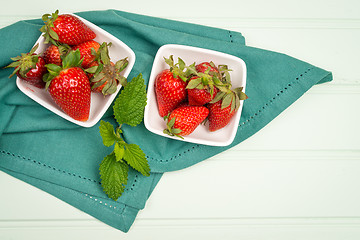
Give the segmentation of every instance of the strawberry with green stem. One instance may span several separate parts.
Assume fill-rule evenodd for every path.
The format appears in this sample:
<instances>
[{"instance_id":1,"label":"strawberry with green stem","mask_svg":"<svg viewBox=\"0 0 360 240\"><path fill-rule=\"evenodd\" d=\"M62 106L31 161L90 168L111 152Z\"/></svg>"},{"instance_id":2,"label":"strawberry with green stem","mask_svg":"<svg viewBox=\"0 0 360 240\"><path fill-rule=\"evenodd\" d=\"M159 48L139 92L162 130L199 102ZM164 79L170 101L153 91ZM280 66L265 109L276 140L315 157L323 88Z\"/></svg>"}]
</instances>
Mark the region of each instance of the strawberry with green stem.
<instances>
[{"instance_id":1,"label":"strawberry with green stem","mask_svg":"<svg viewBox=\"0 0 360 240\"><path fill-rule=\"evenodd\" d=\"M84 69L85 68L89 67L90 64L95 61L97 54L96 54L100 47L100 45L97 41L91 40L87 41L86 41L72 47L72 51L73 50L79 49L81 57L83 60L81 65Z\"/></svg>"},{"instance_id":2,"label":"strawberry with green stem","mask_svg":"<svg viewBox=\"0 0 360 240\"><path fill-rule=\"evenodd\" d=\"M54 44L50 44L45 50L42 55L47 65L48 64L55 64L59 66L61 66L62 62L62 58L67 55L67 53L71 50L70 46L66 44L56 43L56 45Z\"/></svg>"},{"instance_id":3,"label":"strawberry with green stem","mask_svg":"<svg viewBox=\"0 0 360 240\"><path fill-rule=\"evenodd\" d=\"M80 66L82 61L79 50L72 51L62 60L62 66L51 64L46 65L49 73L44 75L44 80L46 83L46 87L55 103L68 115L74 119L80 121L88 121L90 110L91 94L90 83L86 74Z\"/></svg>"},{"instance_id":4,"label":"strawberry with green stem","mask_svg":"<svg viewBox=\"0 0 360 240\"><path fill-rule=\"evenodd\" d=\"M209 62L205 62L194 66L194 64L187 67L192 70L194 76L188 81L187 87L188 101L190 105L197 105L201 106L207 103L213 99L218 91L218 89L215 84L213 80L213 76L219 72L215 66L211 66Z\"/></svg>"},{"instance_id":5,"label":"strawberry with green stem","mask_svg":"<svg viewBox=\"0 0 360 240\"><path fill-rule=\"evenodd\" d=\"M223 128L228 125L228 124L239 108L240 106L240 101L248 98L248 96L242 91L244 87L240 87L233 90L228 89L227 91L218 92L214 99L208 104L209 114L208 118L209 126L209 130L212 132Z\"/></svg>"},{"instance_id":6,"label":"strawberry with green stem","mask_svg":"<svg viewBox=\"0 0 360 240\"><path fill-rule=\"evenodd\" d=\"M211 101L216 95L218 91L225 91L229 86L229 84L222 82L222 76L223 72L222 72L217 68L213 62L202 62L202 63L195 65L197 66L191 65L188 67L194 75L189 81L187 87L188 100L190 105L203 105ZM225 70L222 67L221 69L223 71Z\"/></svg>"},{"instance_id":7,"label":"strawberry with green stem","mask_svg":"<svg viewBox=\"0 0 360 240\"><path fill-rule=\"evenodd\" d=\"M212 76L219 73L219 69L216 66L212 61L208 62L203 62L199 64L198 63L195 67L196 72L200 72L204 73L207 72Z\"/></svg>"},{"instance_id":8,"label":"strawberry with green stem","mask_svg":"<svg viewBox=\"0 0 360 240\"><path fill-rule=\"evenodd\" d=\"M206 77L203 77L195 76L191 78L190 78L186 88L187 90L188 97L188 101L190 105L195 105L200 106L205 104L209 102L214 98L218 91L218 88L214 85L212 80Z\"/></svg>"},{"instance_id":9,"label":"strawberry with green stem","mask_svg":"<svg viewBox=\"0 0 360 240\"><path fill-rule=\"evenodd\" d=\"M5 68L14 67L15 69L9 77L10 78L16 74L19 78L25 81L30 84L39 88L44 88L45 84L42 80L43 76L47 71L45 64L46 64L43 58L39 55L35 53L39 45L40 44L36 44L30 51L29 53L21 53L21 55L10 59L14 61Z\"/></svg>"},{"instance_id":10,"label":"strawberry with green stem","mask_svg":"<svg viewBox=\"0 0 360 240\"><path fill-rule=\"evenodd\" d=\"M110 59L109 52L108 48L112 45L109 43L103 42L99 48L97 53L93 48L93 53L96 57L94 61L90 64L88 69L85 70L88 74L91 84L92 91L102 93L104 96L115 93L117 89L119 83L123 86L125 86L127 82L126 78L122 74L123 70L127 67L128 63L127 58L123 58L114 63Z\"/></svg>"},{"instance_id":11,"label":"strawberry with green stem","mask_svg":"<svg viewBox=\"0 0 360 240\"><path fill-rule=\"evenodd\" d=\"M76 16L69 14L63 14L59 15L59 11L57 9L54 13L50 14L45 14L41 17L45 24L40 30L40 31L44 33L43 35L45 39L45 44L50 43L56 44L56 42L64 43L70 45L76 45L86 41L94 39L96 36L95 32L91 30L88 26Z\"/></svg>"},{"instance_id":12,"label":"strawberry with green stem","mask_svg":"<svg viewBox=\"0 0 360 240\"><path fill-rule=\"evenodd\" d=\"M186 88L187 82L186 84L187 79L190 74L188 71L185 71L185 64L182 59L178 58L178 63L174 64L173 55L168 58L164 58L166 63L171 67L164 70L157 75L155 79L155 91L158 109L160 116L163 117L169 114L173 110L181 103L186 100L187 96Z\"/></svg>"},{"instance_id":13,"label":"strawberry with green stem","mask_svg":"<svg viewBox=\"0 0 360 240\"><path fill-rule=\"evenodd\" d=\"M190 134L205 120L209 113L209 111L206 107L202 106L192 106L184 104L175 109L167 116L165 118L167 121L167 128L163 132L171 136L176 136L181 138Z\"/></svg>"}]
</instances>

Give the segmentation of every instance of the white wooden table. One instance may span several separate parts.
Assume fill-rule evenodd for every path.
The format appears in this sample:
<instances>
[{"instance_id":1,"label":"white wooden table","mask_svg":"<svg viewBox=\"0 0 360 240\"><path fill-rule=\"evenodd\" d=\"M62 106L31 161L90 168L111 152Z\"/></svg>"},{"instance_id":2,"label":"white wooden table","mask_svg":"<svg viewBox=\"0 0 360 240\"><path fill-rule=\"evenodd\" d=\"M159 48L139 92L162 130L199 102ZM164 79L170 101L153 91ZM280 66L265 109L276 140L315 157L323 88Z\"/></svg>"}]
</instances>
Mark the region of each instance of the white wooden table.
<instances>
[{"instance_id":1,"label":"white wooden table","mask_svg":"<svg viewBox=\"0 0 360 240\"><path fill-rule=\"evenodd\" d=\"M278 239L324 239L329 240L360 239L360 109L360 3L356 0L317 0L292 1L282 0L268 1L264 0L246 1L233 0L218 2L184 0L180 2L135 0L131 1L108 0L104 2L63 0L61 4L57 1L30 1L21 0L4 2L0 10L0 28L19 20L37 18L58 8L62 12L74 12L91 10L114 9L206 25L242 32L246 39L247 45L282 52L333 72L334 82L314 87L262 130L238 146L187 169L165 174L149 199L145 209L140 212L129 233L125 234L112 228L50 195L5 174L0 172L1 203L0 208L0 240L21 239L148 239L239 239Z\"/></svg>"}]
</instances>

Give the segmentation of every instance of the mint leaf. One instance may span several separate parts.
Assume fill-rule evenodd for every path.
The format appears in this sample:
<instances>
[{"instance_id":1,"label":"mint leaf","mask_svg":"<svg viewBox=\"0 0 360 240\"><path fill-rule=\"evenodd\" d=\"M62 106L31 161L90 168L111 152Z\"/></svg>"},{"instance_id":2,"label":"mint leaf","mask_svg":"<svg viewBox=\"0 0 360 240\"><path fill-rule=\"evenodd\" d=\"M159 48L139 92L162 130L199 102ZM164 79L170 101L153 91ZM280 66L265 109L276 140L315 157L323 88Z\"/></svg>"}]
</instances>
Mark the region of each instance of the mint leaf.
<instances>
[{"instance_id":1,"label":"mint leaf","mask_svg":"<svg viewBox=\"0 0 360 240\"><path fill-rule=\"evenodd\" d=\"M144 153L138 145L134 144L126 144L125 146L124 159L130 166L145 176L149 176L150 174L150 168L147 161L146 157Z\"/></svg>"},{"instance_id":2,"label":"mint leaf","mask_svg":"<svg viewBox=\"0 0 360 240\"><path fill-rule=\"evenodd\" d=\"M114 145L114 149L112 153L105 157L101 163L99 168L101 179L101 184L104 192L111 198L116 201L121 196L125 189L127 182L129 166L146 176L150 176L150 168L145 155L138 145L134 144L127 144L121 136L122 132L121 127L122 124L127 124L131 126L136 126L142 121L144 114L144 109L147 101L145 85L141 74L140 74L126 85L115 101L114 106L114 116L120 126L115 129L111 123L103 121L100 122L100 134L103 140L103 144L108 147Z\"/></svg>"},{"instance_id":3,"label":"mint leaf","mask_svg":"<svg viewBox=\"0 0 360 240\"><path fill-rule=\"evenodd\" d=\"M101 120L100 123L99 130L100 128L100 135L101 135L103 140L103 144L108 147L112 146L117 140L113 126L111 123Z\"/></svg>"},{"instance_id":4,"label":"mint leaf","mask_svg":"<svg viewBox=\"0 0 360 240\"><path fill-rule=\"evenodd\" d=\"M115 201L121 196L125 189L127 183L128 173L128 165L121 161L116 161L115 153L111 153L104 158L100 165L100 175L102 180L101 182L104 192L111 198Z\"/></svg>"},{"instance_id":5,"label":"mint leaf","mask_svg":"<svg viewBox=\"0 0 360 240\"><path fill-rule=\"evenodd\" d=\"M116 157L116 161L121 161L123 158L125 150L124 148L124 144L117 142L114 147L114 152Z\"/></svg>"},{"instance_id":6,"label":"mint leaf","mask_svg":"<svg viewBox=\"0 0 360 240\"><path fill-rule=\"evenodd\" d=\"M119 125L126 124L131 126L135 126L139 124L142 120L144 116L144 109L146 105L147 98L146 97L146 90L143 78L141 72L137 77L133 78L129 83L128 82L118 97L115 101L114 106L114 116L117 121Z\"/></svg>"}]
</instances>

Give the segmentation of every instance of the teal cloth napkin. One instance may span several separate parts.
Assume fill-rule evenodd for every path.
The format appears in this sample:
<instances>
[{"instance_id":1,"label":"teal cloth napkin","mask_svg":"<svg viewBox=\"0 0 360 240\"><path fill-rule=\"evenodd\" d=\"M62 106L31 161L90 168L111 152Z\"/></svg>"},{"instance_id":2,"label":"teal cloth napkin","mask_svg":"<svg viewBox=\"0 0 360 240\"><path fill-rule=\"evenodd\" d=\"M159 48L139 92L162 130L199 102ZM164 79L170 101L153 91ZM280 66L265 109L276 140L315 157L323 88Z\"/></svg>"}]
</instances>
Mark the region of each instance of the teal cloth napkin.
<instances>
[{"instance_id":1,"label":"teal cloth napkin","mask_svg":"<svg viewBox=\"0 0 360 240\"><path fill-rule=\"evenodd\" d=\"M112 150L103 146L98 124L91 128L83 128L61 118L33 101L17 89L14 78L9 79L12 70L2 68L10 63L10 58L29 51L40 34L39 29L43 24L40 19L21 21L0 30L0 44L2 48L0 59L0 170L49 193L111 226L125 232L129 230L134 221L139 210L144 208L146 202L164 172L179 170L188 167L219 153L236 145L257 132L289 106L315 84L332 81L332 73L282 53L246 46L244 37L238 32L152 17L114 10L82 12L77 14L104 29L127 44L136 53L136 61L133 69L128 78L131 79L141 73L147 83L156 52L162 45L170 43L188 45L216 50L234 55L243 59L247 66L247 80L246 93L250 98L245 101L236 137L233 143L226 147L216 147L194 144L175 140L156 135L150 132L141 124L136 127L123 126L124 137L128 143L136 143L141 147L147 156L151 169L151 177L144 177L134 171L130 172L127 188L117 202L110 199L102 192L98 170L101 160ZM116 125L111 107L102 118Z\"/></svg>"}]
</instances>

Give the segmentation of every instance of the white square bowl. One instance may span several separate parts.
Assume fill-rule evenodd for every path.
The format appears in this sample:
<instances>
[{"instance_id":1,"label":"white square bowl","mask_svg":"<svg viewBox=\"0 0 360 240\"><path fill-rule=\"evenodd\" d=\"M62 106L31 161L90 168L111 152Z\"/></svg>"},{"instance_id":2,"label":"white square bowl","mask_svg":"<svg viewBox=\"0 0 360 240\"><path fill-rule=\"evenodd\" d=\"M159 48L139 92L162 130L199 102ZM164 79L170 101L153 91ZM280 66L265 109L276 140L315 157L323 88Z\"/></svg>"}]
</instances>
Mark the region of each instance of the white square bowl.
<instances>
[{"instance_id":1,"label":"white square bowl","mask_svg":"<svg viewBox=\"0 0 360 240\"><path fill-rule=\"evenodd\" d=\"M195 131L183 139L165 134L162 132L166 127L166 122L159 114L156 100L154 84L156 76L163 70L170 67L164 62L164 57L168 58L172 54L176 63L179 56L188 66L194 62L197 64L207 61L212 61L216 66L222 64L228 65L229 69L231 69L230 74L233 88L242 87L245 93L246 79L246 65L243 60L235 56L207 49L195 47L173 44L168 44L160 47L155 57L148 85L148 90L147 94L148 102L145 108L144 119L144 123L147 129L152 132L159 135L177 140L212 146L226 146L231 144L235 138L238 127L243 105L243 100L240 101L240 107L227 126L214 132L210 132L208 129L208 124L198 126Z\"/></svg>"},{"instance_id":2,"label":"white square bowl","mask_svg":"<svg viewBox=\"0 0 360 240\"><path fill-rule=\"evenodd\" d=\"M17 78L16 83L18 87L23 93L49 110L69 121L84 127L92 127L98 122L107 110L120 90L122 86L119 84L115 93L104 97L101 93L92 92L91 97L90 114L88 120L83 122L72 118L62 111L58 105L53 101L47 90L38 88L25 82L19 78ZM109 54L111 59L114 63L119 60L127 57L128 61L128 65L122 73L124 77L128 77L132 69L135 62L135 53L124 43L120 40L94 24L76 15L70 14L75 16L85 23L87 26L95 32L96 36L95 40L100 44L104 42L111 42L112 44L109 48ZM39 43L39 47L36 51L37 54L44 52L48 45L49 44L44 44L44 37L41 35L34 45L34 46Z\"/></svg>"}]
</instances>

